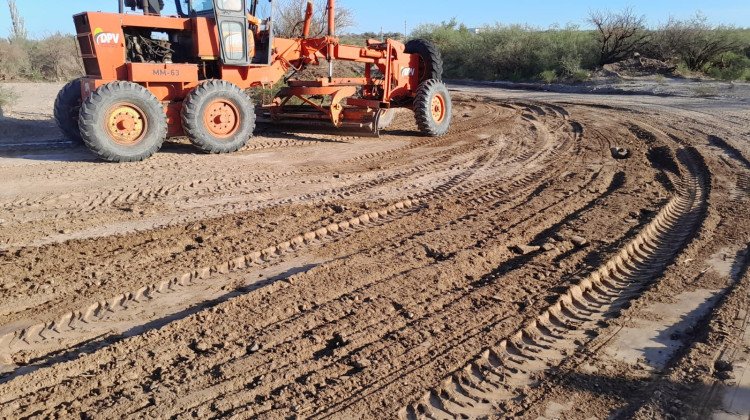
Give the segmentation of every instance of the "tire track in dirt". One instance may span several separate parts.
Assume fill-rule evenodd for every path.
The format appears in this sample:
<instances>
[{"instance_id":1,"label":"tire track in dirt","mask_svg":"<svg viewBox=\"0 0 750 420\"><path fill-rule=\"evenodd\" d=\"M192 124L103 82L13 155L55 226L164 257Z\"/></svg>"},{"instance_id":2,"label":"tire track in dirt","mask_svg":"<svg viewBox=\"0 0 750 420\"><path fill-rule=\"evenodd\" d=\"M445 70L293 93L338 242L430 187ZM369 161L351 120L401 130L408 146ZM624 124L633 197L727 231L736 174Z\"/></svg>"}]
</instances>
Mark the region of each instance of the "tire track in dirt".
<instances>
[{"instance_id":1,"label":"tire track in dirt","mask_svg":"<svg viewBox=\"0 0 750 420\"><path fill-rule=\"evenodd\" d=\"M434 162L429 162L424 165L420 165L419 164L418 169L422 170L426 170L432 166L435 162L433 161ZM378 185L375 183L370 183L361 188L372 188ZM427 192L423 194L420 195L423 196L428 196L432 193ZM452 155L454 156L459 155L463 155L463 153L453 153ZM387 180L383 180L383 182L387 182L391 180L385 179ZM309 195L305 198L311 198L315 196L309 196ZM481 149L481 143L478 147ZM468 151L472 151L470 147Z\"/></svg>"},{"instance_id":2,"label":"tire track in dirt","mask_svg":"<svg viewBox=\"0 0 750 420\"><path fill-rule=\"evenodd\" d=\"M203 268L177 276L171 280L145 286L90 305L79 310L63 314L54 321L41 324L36 324L25 329L12 332L0 338L0 345L7 345L7 353L24 349L24 344L33 346L40 340L47 341L55 339L64 331L76 330L89 332L92 328L90 324L105 317L111 321L111 313L129 309L139 310L137 303L154 299L158 295L165 294L179 287L184 287L197 280L204 280L214 274L225 274L233 270L244 269L247 265L268 262L276 256L293 251L297 251L299 247L315 240L320 240L328 234L346 230L351 226L359 226L358 217L354 219L301 235L291 240L261 251L234 258L227 262L216 266ZM484 165L487 158L481 158L463 174L451 179L431 192L421 195L421 199L431 201L447 196L448 192L464 182L480 167ZM514 163L537 160L545 154L538 152L530 152L510 160ZM539 176L532 172L510 185L511 190L519 189ZM395 210L411 206L411 200L393 205L381 212L380 217L392 215ZM110 328L105 325L93 327L94 331L105 331ZM559 151L565 143L563 142L551 149L553 154ZM368 219L377 220L378 212L371 212ZM363 215L366 225L368 215ZM463 189L469 189L471 185L466 185Z\"/></svg>"},{"instance_id":3,"label":"tire track in dirt","mask_svg":"<svg viewBox=\"0 0 750 420\"><path fill-rule=\"evenodd\" d=\"M683 150L679 151L688 173L676 196L668 203L651 224L614 258L579 284L570 288L559 301L533 322L510 338L487 350L463 369L444 381L440 386L428 392L417 402L400 410L399 417L404 419L431 418L479 417L503 413L504 403L518 396L521 389L536 385L548 370L559 364L571 353L581 349L596 333L599 323L618 315L618 308L639 296L642 289L661 273L700 225L708 193L705 189L708 175L698 165L697 152Z\"/></svg>"},{"instance_id":4,"label":"tire track in dirt","mask_svg":"<svg viewBox=\"0 0 750 420\"><path fill-rule=\"evenodd\" d=\"M131 204L145 201L174 193L189 188L196 188L202 184L205 194L209 195L217 190L229 190L234 187L241 187L248 183L259 183L286 178L301 172L311 172L316 170L314 169L282 173L270 173L254 179L248 179L244 173L241 177L233 176L228 180L225 174L202 178L195 178L166 186L159 184L150 189L132 189L116 194L109 190L100 192L101 195L90 199L90 203L98 203ZM27 200L0 203L0 208L11 210L20 207L60 203L67 203L71 202L76 205L81 201L72 200L78 196L85 202L86 192L73 195L68 194L44 196L34 201ZM402 148L373 154L366 155L336 164L336 168L340 169L340 165L373 158L383 158L390 154L399 154L405 151L421 147L426 144L437 141L450 143L455 137L456 132L440 139L432 138L425 138ZM142 166L142 163L132 163L119 166L128 168ZM472 128L495 124L497 120L492 120L473 127ZM482 114L462 123L469 126L469 121L480 118ZM159 177L161 184L163 178L169 179L174 176L165 173L166 177ZM495 113L486 112L487 116ZM85 207L96 207L94 204Z\"/></svg>"},{"instance_id":5,"label":"tire track in dirt","mask_svg":"<svg viewBox=\"0 0 750 420\"><path fill-rule=\"evenodd\" d=\"M502 285L489 283L485 284L483 280L478 282L482 284L479 290L469 292L461 288L434 297L426 290L422 290L415 295L419 297L419 301L408 305L408 310L416 312L414 318L407 316L404 321L392 326L401 328L397 332L388 334L369 332L368 328L377 330L379 326L368 317L366 321L347 320L345 325L336 325L334 331L344 329L349 326L357 332L352 335L348 335L352 341L351 345L355 347L353 351L335 362L322 367L316 366L308 367L316 372L314 376L327 377L336 377L346 373L340 370L340 363L351 366L352 360L359 356L376 360L381 359L380 355L387 354L390 366L384 374L385 379L375 378L374 382L368 385L368 391L359 393L356 397L345 397L340 395L332 396L328 393L325 405L335 407L346 402L339 399L364 399L371 389L378 389L389 384L393 377L400 377L416 370L431 369L421 364L416 365L412 357L419 357L422 348L417 341L412 349L401 349L397 352L392 349L394 338L402 335L401 330L417 328L424 331L434 331L437 326L446 323L452 325L455 321L461 319L460 314L471 308L472 304L468 302L480 300L496 301L487 297L503 292L497 288ZM431 354L437 353L440 357L431 357L426 364L435 364L459 347L471 348L472 341L485 335L473 329L468 336L463 328L457 328L455 332L459 335L449 339L435 337L435 341L441 344L433 344L432 347L443 348L442 352L432 349ZM283 417L289 414L278 413L246 412L240 410L239 415L260 415L274 417ZM553 205L541 212L541 215L529 217L532 220L544 220L544 217L555 213ZM481 240L483 248L491 248L495 240L500 243L508 244L509 238L504 238L487 241ZM234 401L233 405L237 405L236 400L243 400L237 396L230 395L225 399ZM356 338L361 336L370 338L364 344ZM528 220L522 225L529 225L538 227L539 225ZM398 360L404 357L404 361L394 366L392 360ZM273 389L273 384L261 387L270 393L269 388ZM431 312L435 309L424 310L424 306L439 309L435 312ZM346 417L349 415L339 413L334 415ZM373 338L381 338L377 341L370 343ZM375 294L363 292L365 296ZM232 412L223 415L231 415L238 413ZM234 368L227 368L227 371L234 371ZM218 394L222 394L227 391L223 389ZM316 398L320 398L324 394L320 393ZM507 317L500 316L496 321ZM481 319L476 319L476 323L480 323ZM335 411L327 411L328 415ZM564 199L565 203L571 199ZM282 382L276 384L281 387ZM258 389L259 393L264 391ZM517 227L517 223L512 226ZM225 401L224 397L220 401ZM406 306L403 311L407 310Z\"/></svg>"},{"instance_id":6,"label":"tire track in dirt","mask_svg":"<svg viewBox=\"0 0 750 420\"><path fill-rule=\"evenodd\" d=\"M87 214L106 214L113 211L120 214L127 219L133 217L121 211L145 205L157 204L165 199L171 202L185 202L179 206L189 211L198 208L205 208L215 202L216 195L224 191L231 191L225 204L215 216L242 211L256 210L289 203L289 199L265 199L265 204L258 206L255 196L266 192L266 185L279 184L279 180L289 179L294 176L335 169L342 170L342 165L358 163L373 159L383 159L392 154L401 155L406 151L415 149L431 143L448 145L465 136L466 132L452 133L440 139L426 138L412 143L403 148L365 155L336 164L336 169L332 166L307 169L283 173L268 173L248 179L248 174L232 175L228 181L226 175L196 178L178 183L170 183L171 175L165 173L163 177L154 177L163 181L151 188L127 189L116 194L117 188L109 188L92 198L88 198L90 193L76 193L59 196L50 196L34 201L25 200L9 203L16 208L16 217L22 217L44 223L59 215L59 210L68 208L72 205L76 207L83 206L82 211ZM318 191L313 196L305 194L295 198L291 202L301 202L315 197L344 196L348 187L344 187L341 192L328 190ZM173 219L155 218L156 226L188 222L184 215ZM476 125L469 130L493 125L498 121L490 111L488 120ZM367 187L355 185L351 189L364 193ZM77 218L81 216L80 211L70 214ZM443 151L443 155L450 156L450 153ZM403 163L411 166L411 161Z\"/></svg>"},{"instance_id":7,"label":"tire track in dirt","mask_svg":"<svg viewBox=\"0 0 750 420\"><path fill-rule=\"evenodd\" d=\"M467 153L477 153L481 157L482 150L487 146L482 142L474 142L469 145L464 145L459 147L459 152L451 151L447 152L449 157L459 158ZM525 159L529 159L534 152L524 152L513 159L513 153L509 153L509 157L499 160L495 159L495 165L499 165L505 163L514 164ZM437 162L428 162L423 165L418 165L417 169L421 169L425 172L436 172L434 165ZM364 186L352 189L352 191L357 190L364 191L368 188L373 188L379 184L371 182ZM430 189L432 189L430 182L434 183L434 180L428 181L427 190L418 196L428 196L431 194ZM501 150L495 150L491 153L494 157L501 153L505 154L514 149L505 149ZM544 149L545 145L541 143L534 143L530 149ZM310 199L318 195L307 195L299 199L301 200ZM514 139L512 138L506 142L514 143ZM438 158L438 161L444 161L444 158Z\"/></svg>"},{"instance_id":8,"label":"tire track in dirt","mask_svg":"<svg viewBox=\"0 0 750 420\"><path fill-rule=\"evenodd\" d=\"M363 320L359 322L352 321L351 323L357 325L358 330L364 325L365 331L357 331L356 336L364 335L363 336L368 335L366 330L368 325L372 325L373 321L368 315L367 321ZM245 371L249 368L245 366L234 366L230 367L222 368L223 371L231 372L238 371ZM225 388L223 388L215 392L223 394L229 391ZM357 290L356 293L371 294L373 293L366 293L365 291ZM429 314L424 316L429 319L430 315ZM377 318L373 323L377 324ZM269 329L273 328L273 326L268 326ZM226 398L235 398L230 395L230 396ZM335 322L337 321L328 320L331 322ZM434 305L440 306L438 303ZM436 230L440 230L437 227ZM349 324L348 320L346 323ZM232 378L230 377L228 381ZM422 319L421 317L418 319ZM181 404L177 404L178 406ZM259 413L255 413L256 415Z\"/></svg>"},{"instance_id":9,"label":"tire track in dirt","mask_svg":"<svg viewBox=\"0 0 750 420\"><path fill-rule=\"evenodd\" d=\"M663 274L636 265L654 263L647 241L626 258L600 283L576 295L571 287L622 248L643 237L642 223L661 221L654 237L679 239L654 205L685 196L679 177L690 178L683 150L678 154L682 163L674 172L646 156L649 138L672 159L671 146L661 146L670 133L690 140L677 142L687 148L696 130L654 129L646 111L628 125L617 110L603 108L595 113L534 101L500 101L481 104L471 113L506 109L497 124L514 124L511 130L463 127L449 143L426 143L405 152L350 159L346 172L331 162L294 172L314 181L309 192L274 197L245 185L245 200L263 197L272 209L286 206L282 198L300 200L270 220L287 226L270 241L237 242L240 248L217 247L218 261L206 253L194 259L197 269L180 259L161 294L154 287L164 285L141 248L131 252L136 276L131 286L121 280L107 285L100 298L77 301L94 303L92 322L58 335L48 326L57 316L42 315L44 340L35 342L33 329L15 336L15 351L28 354L46 343L55 350L33 361L31 369L1 383L0 416L138 418L150 416L298 418L351 417L393 418L397 407L409 406L402 415L439 417L441 408L427 400L411 401L455 372L453 384L469 390L455 399L471 409L493 406L466 396L473 392L502 393L486 384L474 384L492 373L461 369L468 360L483 361L478 349L489 349L488 363L499 362L502 341L518 361L528 356L571 365L566 349L591 348L597 341L559 324L552 342L519 342L514 333L534 332L529 323L551 304L560 304L559 316L583 326L617 315L618 310L641 295L616 272L629 266L628 276ZM207 173L190 178L211 179L197 189L159 196L178 180L129 198L139 207L192 195L191 208L235 212L248 209L216 185L230 181ZM225 294L169 318L139 318L151 306L198 292L202 288L225 289ZM251 211L225 223L257 223L259 227L210 231L219 237L268 231L268 211L252 220ZM341 224L362 216L361 207L368 216L407 198L416 204L355 227L342 228ZM494 403L510 415L521 415L524 405L502 397L521 395L513 386ZM633 153L631 160L611 161L610 143L625 141ZM185 232L173 231L174 238L209 234L191 230L176 215L157 222L186 226ZM127 336L106 334L124 321L137 326ZM298 248L290 244L297 231L316 235ZM502 379L523 386L529 379L520 372ZM312 202L316 217L291 217ZM590 240L589 246L574 245L570 236L579 232ZM550 383L544 366L530 379ZM273 179L274 188L287 189L294 180ZM728 196L732 187L714 189L711 206L717 196ZM95 317L109 299L117 310ZM279 278L257 278L257 272L279 272ZM738 175L735 198L742 198L742 178ZM325 212L328 201L346 210ZM341 182L327 179L333 170L342 174ZM537 387L525 396L535 399L543 392ZM97 220L110 210L91 209ZM186 273L190 280L183 286L175 279ZM588 222L603 230L600 234L584 227ZM258 252L261 258L248 264L248 255ZM725 155L728 169L739 161ZM536 248L554 243L551 251ZM442 399L441 386L432 389Z\"/></svg>"},{"instance_id":10,"label":"tire track in dirt","mask_svg":"<svg viewBox=\"0 0 750 420\"><path fill-rule=\"evenodd\" d=\"M453 307L436 313L418 314L414 321L408 323L415 323L434 316L440 319L455 319L460 310L456 301L467 301L471 300L471 294L467 294L458 290L460 296L453 296L453 293L433 297L436 299L440 298L440 302L433 300L430 306L441 307ZM352 345L359 346L361 345L359 337L366 337L371 334L371 330L375 330L379 329L378 324L383 321L369 313L359 320L353 319L330 319L312 329L323 328L327 325L341 323L347 325L356 325L357 333L348 337L352 341ZM232 399L236 405L238 401L242 402L244 397L236 396L231 391L233 377L227 372L244 372L254 369L249 366L245 366L232 362L229 366L222 366L221 370L228 373L224 373L225 384L211 390L210 393L215 394L226 395L219 402L213 401L205 404L215 405L226 399ZM394 277L386 279L389 283L385 284L378 283L369 285L364 289L358 289L347 294L377 295L377 292L369 289L374 288L378 288L375 290L388 290L394 287L401 288L398 284L399 278ZM188 401L195 400L195 395L191 396L185 396L185 401L172 404L176 407L181 407L182 410L187 410L191 406L184 406ZM322 367L309 367L321 375L327 366ZM259 392L265 389L269 392L273 388L273 384L261 386ZM280 343L274 346L277 352L285 353L284 349L276 349L280 344L288 345L288 343ZM269 325L262 328L272 330L276 328L274 325ZM440 313L448 310L452 311L444 316ZM276 366L277 369L284 370L284 366ZM376 341L374 344L378 347L383 347ZM258 363L263 364L263 361L258 362L252 361L253 364ZM421 295L420 299L424 299L427 295ZM180 414L176 412L171 413L179 416ZM264 414L256 412L255 415L262 415ZM284 339L279 337L277 332L277 339ZM337 329L344 326L336 326ZM317 346L320 352L320 346ZM290 323L285 321L284 324ZM229 388L225 387L229 384ZM185 415L185 411L181 412ZM308 350L311 352L315 350ZM375 352L380 351L376 349Z\"/></svg>"}]
</instances>

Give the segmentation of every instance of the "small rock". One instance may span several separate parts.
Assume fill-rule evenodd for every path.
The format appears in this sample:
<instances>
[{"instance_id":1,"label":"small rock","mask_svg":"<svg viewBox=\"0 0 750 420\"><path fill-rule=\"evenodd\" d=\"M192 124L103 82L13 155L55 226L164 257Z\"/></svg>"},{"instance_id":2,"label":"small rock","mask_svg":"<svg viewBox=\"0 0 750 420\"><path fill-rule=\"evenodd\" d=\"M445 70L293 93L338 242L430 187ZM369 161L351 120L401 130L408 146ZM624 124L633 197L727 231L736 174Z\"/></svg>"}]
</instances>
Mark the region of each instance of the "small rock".
<instances>
[{"instance_id":1,"label":"small rock","mask_svg":"<svg viewBox=\"0 0 750 420\"><path fill-rule=\"evenodd\" d=\"M579 236L575 235L570 237L570 240L575 246L580 247L584 247L589 244L586 238Z\"/></svg>"},{"instance_id":2,"label":"small rock","mask_svg":"<svg viewBox=\"0 0 750 420\"><path fill-rule=\"evenodd\" d=\"M634 224L638 224L639 222L638 220L629 218L623 220L627 223Z\"/></svg>"},{"instance_id":3,"label":"small rock","mask_svg":"<svg viewBox=\"0 0 750 420\"><path fill-rule=\"evenodd\" d=\"M518 245L517 245L510 248L515 252L524 255L532 253L540 250L541 248L540 246Z\"/></svg>"},{"instance_id":4,"label":"small rock","mask_svg":"<svg viewBox=\"0 0 750 420\"><path fill-rule=\"evenodd\" d=\"M611 150L612 157L616 159L625 159L629 157L631 152L627 149L622 147L612 147Z\"/></svg>"},{"instance_id":5,"label":"small rock","mask_svg":"<svg viewBox=\"0 0 750 420\"><path fill-rule=\"evenodd\" d=\"M2 224L6 221L5 220L0 218L0 224Z\"/></svg>"},{"instance_id":6,"label":"small rock","mask_svg":"<svg viewBox=\"0 0 750 420\"><path fill-rule=\"evenodd\" d=\"M334 348L342 347L350 343L347 336L343 334L339 333L335 333L333 336L332 340L329 341L329 347Z\"/></svg>"},{"instance_id":7,"label":"small rock","mask_svg":"<svg viewBox=\"0 0 750 420\"><path fill-rule=\"evenodd\" d=\"M552 250L556 249L555 245L549 242L542 245L542 249L546 252L552 251Z\"/></svg>"},{"instance_id":8,"label":"small rock","mask_svg":"<svg viewBox=\"0 0 750 420\"><path fill-rule=\"evenodd\" d=\"M260 346L257 342L253 342L250 346L247 347L247 352L251 354L256 352L260 350Z\"/></svg>"},{"instance_id":9,"label":"small rock","mask_svg":"<svg viewBox=\"0 0 750 420\"><path fill-rule=\"evenodd\" d=\"M369 360L365 359L359 359L355 361L354 361L352 365L354 367L361 370L365 369L371 366L371 362Z\"/></svg>"},{"instance_id":10,"label":"small rock","mask_svg":"<svg viewBox=\"0 0 750 420\"><path fill-rule=\"evenodd\" d=\"M334 205L330 205L330 207L334 212L339 214L345 212L347 209L347 207L343 205L333 204Z\"/></svg>"},{"instance_id":11,"label":"small rock","mask_svg":"<svg viewBox=\"0 0 750 420\"><path fill-rule=\"evenodd\" d=\"M204 341L202 340L200 341L198 341L195 345L195 349L200 352L205 352L209 350L210 349L210 345Z\"/></svg>"}]
</instances>

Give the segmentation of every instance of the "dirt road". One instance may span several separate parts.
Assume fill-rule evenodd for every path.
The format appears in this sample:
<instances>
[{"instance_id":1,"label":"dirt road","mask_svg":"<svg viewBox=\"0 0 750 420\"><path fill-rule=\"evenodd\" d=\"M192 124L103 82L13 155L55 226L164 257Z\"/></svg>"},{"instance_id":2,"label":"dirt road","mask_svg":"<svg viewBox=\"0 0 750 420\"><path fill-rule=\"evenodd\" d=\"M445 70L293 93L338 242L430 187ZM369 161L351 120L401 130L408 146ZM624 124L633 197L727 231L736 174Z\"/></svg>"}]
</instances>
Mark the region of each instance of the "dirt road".
<instances>
[{"instance_id":1,"label":"dirt road","mask_svg":"<svg viewBox=\"0 0 750 420\"><path fill-rule=\"evenodd\" d=\"M187 141L171 142L144 163L112 164L95 161L85 148L64 142L48 121L55 85L15 86L19 89L38 89L1 121L0 155L0 418L402 418L648 419L699 418L746 418L750 412L750 333L748 329L750 290L750 98L703 98L559 94L454 86L454 124L443 138L418 137L412 114L401 112L380 140L290 133L265 128L238 153L217 156L198 153Z\"/></svg>"}]
</instances>

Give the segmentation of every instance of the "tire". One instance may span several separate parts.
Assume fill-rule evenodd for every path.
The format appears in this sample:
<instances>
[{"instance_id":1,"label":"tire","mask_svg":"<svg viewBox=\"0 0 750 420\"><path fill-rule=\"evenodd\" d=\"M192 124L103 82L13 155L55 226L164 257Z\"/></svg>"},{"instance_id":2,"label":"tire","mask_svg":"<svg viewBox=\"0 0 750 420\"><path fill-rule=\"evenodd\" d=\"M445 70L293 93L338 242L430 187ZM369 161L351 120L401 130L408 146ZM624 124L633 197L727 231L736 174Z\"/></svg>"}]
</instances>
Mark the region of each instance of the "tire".
<instances>
[{"instance_id":1,"label":"tire","mask_svg":"<svg viewBox=\"0 0 750 420\"><path fill-rule=\"evenodd\" d=\"M68 83L62 87L57 96L54 103L54 118L57 125L66 138L77 144L84 144L79 129L79 115L82 102L81 85L81 79L77 79Z\"/></svg>"},{"instance_id":2,"label":"tire","mask_svg":"<svg viewBox=\"0 0 750 420\"><path fill-rule=\"evenodd\" d=\"M443 68L443 61L440 53L436 46L431 42L423 39L415 39L405 43L405 52L411 54L418 54L420 57L420 68L418 69L419 77L419 84L429 79L442 80Z\"/></svg>"},{"instance_id":3,"label":"tire","mask_svg":"<svg viewBox=\"0 0 750 420\"><path fill-rule=\"evenodd\" d=\"M378 119L378 130L383 130L388 128L392 123L395 117L395 109L391 108L382 110Z\"/></svg>"},{"instance_id":4,"label":"tire","mask_svg":"<svg viewBox=\"0 0 750 420\"><path fill-rule=\"evenodd\" d=\"M243 147L252 136L255 126L255 112L251 100L244 91L237 86L229 82L221 80L210 80L201 84L189 93L183 104L181 113L183 129L196 146L207 153L226 153L233 152Z\"/></svg>"},{"instance_id":5,"label":"tire","mask_svg":"<svg viewBox=\"0 0 750 420\"><path fill-rule=\"evenodd\" d=\"M100 86L82 104L79 120L80 133L85 144L98 156L109 161L120 162L141 161L153 155L162 145L167 133L167 119L161 104L154 95L141 85L123 81L117 81Z\"/></svg>"},{"instance_id":6,"label":"tire","mask_svg":"<svg viewBox=\"0 0 750 420\"><path fill-rule=\"evenodd\" d=\"M414 111L417 124L421 133L427 136L436 137L442 136L448 132L452 118L452 104L450 95L448 90L444 83L435 79L430 79L420 84L414 102Z\"/></svg>"}]
</instances>

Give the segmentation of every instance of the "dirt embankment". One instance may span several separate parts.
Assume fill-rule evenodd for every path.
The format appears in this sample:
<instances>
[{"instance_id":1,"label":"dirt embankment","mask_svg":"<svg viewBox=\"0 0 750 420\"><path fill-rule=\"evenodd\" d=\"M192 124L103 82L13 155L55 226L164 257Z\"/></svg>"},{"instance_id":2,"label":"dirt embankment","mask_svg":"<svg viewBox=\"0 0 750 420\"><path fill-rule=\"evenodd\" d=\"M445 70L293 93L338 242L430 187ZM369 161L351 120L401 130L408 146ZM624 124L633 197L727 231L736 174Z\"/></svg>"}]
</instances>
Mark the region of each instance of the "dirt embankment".
<instances>
[{"instance_id":1,"label":"dirt embankment","mask_svg":"<svg viewBox=\"0 0 750 420\"><path fill-rule=\"evenodd\" d=\"M676 418L745 415L749 384L747 336L750 244L750 115L746 99L556 94L455 86L453 129L443 138L418 138L412 115L402 112L380 139L291 134L265 128L238 153L218 156L199 154L185 141L171 142L146 162L119 164L96 162L83 147L63 143L56 132L40 140L23 135L0 144L0 369L0 418L455 418ZM40 116L23 118L36 131L48 133L49 101L39 105Z\"/></svg>"}]
</instances>

